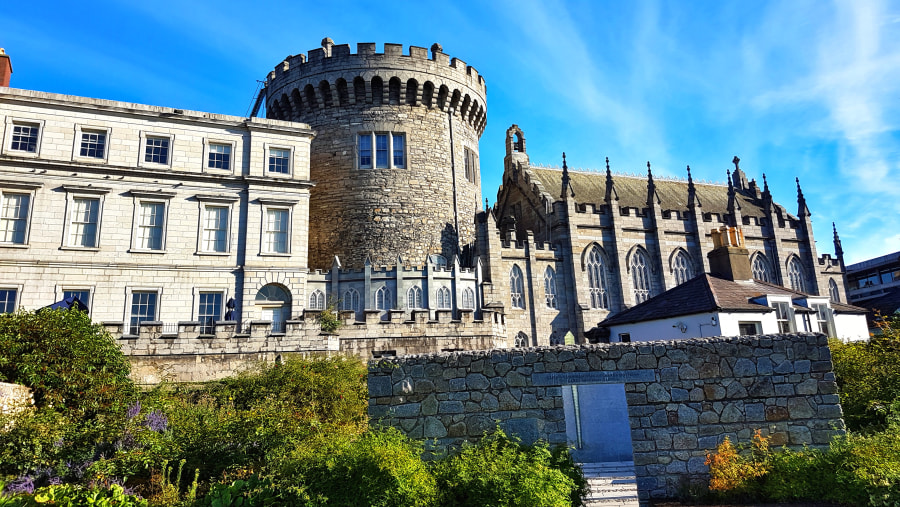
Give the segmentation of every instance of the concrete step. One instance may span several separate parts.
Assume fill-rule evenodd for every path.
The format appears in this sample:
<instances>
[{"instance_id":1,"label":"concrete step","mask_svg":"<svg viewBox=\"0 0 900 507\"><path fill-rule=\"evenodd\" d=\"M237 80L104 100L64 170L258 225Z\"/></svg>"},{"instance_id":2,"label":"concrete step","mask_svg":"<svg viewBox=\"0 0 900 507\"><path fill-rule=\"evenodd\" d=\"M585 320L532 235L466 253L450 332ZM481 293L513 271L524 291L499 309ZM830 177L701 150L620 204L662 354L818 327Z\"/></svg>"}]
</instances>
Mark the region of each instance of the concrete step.
<instances>
[{"instance_id":1,"label":"concrete step","mask_svg":"<svg viewBox=\"0 0 900 507\"><path fill-rule=\"evenodd\" d=\"M633 463L629 462L608 462L606 463L583 463L581 466L590 489L584 500L587 507L639 507Z\"/></svg>"}]
</instances>

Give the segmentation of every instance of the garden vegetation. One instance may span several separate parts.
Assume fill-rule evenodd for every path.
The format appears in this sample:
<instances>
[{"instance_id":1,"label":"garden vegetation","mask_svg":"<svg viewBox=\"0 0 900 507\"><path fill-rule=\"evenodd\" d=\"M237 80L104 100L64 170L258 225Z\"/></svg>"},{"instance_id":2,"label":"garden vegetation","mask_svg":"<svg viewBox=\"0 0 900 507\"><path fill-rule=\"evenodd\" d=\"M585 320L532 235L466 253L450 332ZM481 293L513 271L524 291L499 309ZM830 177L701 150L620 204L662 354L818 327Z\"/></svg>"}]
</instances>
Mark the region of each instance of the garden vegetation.
<instances>
[{"instance_id":1,"label":"garden vegetation","mask_svg":"<svg viewBox=\"0 0 900 507\"><path fill-rule=\"evenodd\" d=\"M443 454L390 428L369 428L367 414L366 368L360 361L344 358L288 358L281 364L263 366L217 382L194 385L162 385L143 393L129 380L129 364L109 335L80 311L55 310L0 315L0 381L26 385L35 391L35 407L0 419L0 507L46 505L147 506L257 506L270 505L323 506L579 506L587 484L565 449L551 449L546 445L525 446L498 430L477 443Z\"/></svg>"}]
</instances>

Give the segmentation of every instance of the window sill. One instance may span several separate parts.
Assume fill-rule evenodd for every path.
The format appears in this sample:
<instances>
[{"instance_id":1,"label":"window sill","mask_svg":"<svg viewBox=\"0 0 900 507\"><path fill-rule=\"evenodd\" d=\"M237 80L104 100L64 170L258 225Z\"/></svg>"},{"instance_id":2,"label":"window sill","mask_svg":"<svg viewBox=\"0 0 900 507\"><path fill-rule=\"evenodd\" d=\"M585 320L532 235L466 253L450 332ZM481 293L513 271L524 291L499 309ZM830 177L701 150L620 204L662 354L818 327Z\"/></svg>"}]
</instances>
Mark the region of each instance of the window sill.
<instances>
[{"instance_id":1,"label":"window sill","mask_svg":"<svg viewBox=\"0 0 900 507\"><path fill-rule=\"evenodd\" d=\"M263 252L259 254L259 256L268 257L290 257L293 255L290 253L285 253L267 252Z\"/></svg>"},{"instance_id":2,"label":"window sill","mask_svg":"<svg viewBox=\"0 0 900 507\"><path fill-rule=\"evenodd\" d=\"M73 156L73 162L85 163L90 164L104 164L108 163L108 159L104 158L91 157Z\"/></svg>"},{"instance_id":3,"label":"window sill","mask_svg":"<svg viewBox=\"0 0 900 507\"><path fill-rule=\"evenodd\" d=\"M25 158L38 158L38 152L30 152L10 149L5 152L5 155L18 157Z\"/></svg>"},{"instance_id":4,"label":"window sill","mask_svg":"<svg viewBox=\"0 0 900 507\"><path fill-rule=\"evenodd\" d=\"M230 252L196 252L195 255L201 256L205 256L224 257L232 255Z\"/></svg>"},{"instance_id":5,"label":"window sill","mask_svg":"<svg viewBox=\"0 0 900 507\"><path fill-rule=\"evenodd\" d=\"M79 251L96 252L100 252L100 247L83 247L67 246L63 246L58 249L65 251Z\"/></svg>"},{"instance_id":6,"label":"window sill","mask_svg":"<svg viewBox=\"0 0 900 507\"><path fill-rule=\"evenodd\" d=\"M172 166L169 164L165 164L149 162L144 161L139 163L139 167L143 168L152 169L156 169L171 170Z\"/></svg>"},{"instance_id":7,"label":"window sill","mask_svg":"<svg viewBox=\"0 0 900 507\"><path fill-rule=\"evenodd\" d=\"M141 254L165 254L167 250L150 250L134 249L130 249L129 248L128 253Z\"/></svg>"},{"instance_id":8,"label":"window sill","mask_svg":"<svg viewBox=\"0 0 900 507\"><path fill-rule=\"evenodd\" d=\"M274 178L283 179L290 179L292 178L292 174L288 173L280 173L267 171L265 175L265 176Z\"/></svg>"},{"instance_id":9,"label":"window sill","mask_svg":"<svg viewBox=\"0 0 900 507\"><path fill-rule=\"evenodd\" d=\"M29 248L29 244L7 243L0 243L0 248L10 248L25 249Z\"/></svg>"}]
</instances>

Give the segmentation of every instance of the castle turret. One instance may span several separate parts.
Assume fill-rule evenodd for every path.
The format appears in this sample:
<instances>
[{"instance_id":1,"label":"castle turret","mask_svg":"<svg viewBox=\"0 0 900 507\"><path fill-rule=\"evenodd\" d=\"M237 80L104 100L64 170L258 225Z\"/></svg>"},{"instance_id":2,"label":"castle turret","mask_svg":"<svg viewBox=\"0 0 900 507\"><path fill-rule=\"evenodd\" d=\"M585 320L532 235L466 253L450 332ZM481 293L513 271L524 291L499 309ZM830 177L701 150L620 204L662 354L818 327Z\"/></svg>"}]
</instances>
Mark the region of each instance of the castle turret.
<instances>
[{"instance_id":1,"label":"castle turret","mask_svg":"<svg viewBox=\"0 0 900 507\"><path fill-rule=\"evenodd\" d=\"M433 45L430 57L426 48L411 46L407 55L400 44L384 44L384 53L377 53L375 43L359 43L355 52L326 38L321 47L303 55L289 56L270 73L266 84L266 114L270 118L307 123L318 133L310 148L310 177L317 185L310 198L309 252L310 268L327 268L334 255L339 255L345 267L360 268L368 256L375 265L389 265L399 256L414 265L424 265L430 254L439 254L450 260L461 247L474 241L475 232L472 218L482 205L477 145L486 123L486 89L483 77L472 67L443 53L440 44Z\"/></svg>"}]
</instances>

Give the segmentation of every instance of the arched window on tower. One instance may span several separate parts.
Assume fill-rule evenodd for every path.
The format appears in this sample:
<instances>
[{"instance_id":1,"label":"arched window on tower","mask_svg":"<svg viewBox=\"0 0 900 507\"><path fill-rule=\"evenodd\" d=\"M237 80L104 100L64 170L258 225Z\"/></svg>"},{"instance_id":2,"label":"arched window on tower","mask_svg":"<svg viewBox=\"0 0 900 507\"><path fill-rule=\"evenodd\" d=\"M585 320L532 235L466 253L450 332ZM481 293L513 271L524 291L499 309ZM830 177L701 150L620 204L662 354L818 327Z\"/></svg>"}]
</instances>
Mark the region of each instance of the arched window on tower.
<instances>
[{"instance_id":1,"label":"arched window on tower","mask_svg":"<svg viewBox=\"0 0 900 507\"><path fill-rule=\"evenodd\" d=\"M473 288L465 288L462 293L462 308L471 309L475 309L475 294Z\"/></svg>"},{"instance_id":2,"label":"arched window on tower","mask_svg":"<svg viewBox=\"0 0 900 507\"><path fill-rule=\"evenodd\" d=\"M595 244L589 252L586 266L588 273L588 279L591 303L590 304L591 308L596 308L609 309L608 289L606 275L604 267L604 257L599 247Z\"/></svg>"},{"instance_id":3,"label":"arched window on tower","mask_svg":"<svg viewBox=\"0 0 900 507\"><path fill-rule=\"evenodd\" d=\"M423 308L422 294L422 290L418 286L414 286L409 288L407 292L407 309L419 309Z\"/></svg>"},{"instance_id":4,"label":"arched window on tower","mask_svg":"<svg viewBox=\"0 0 900 507\"><path fill-rule=\"evenodd\" d=\"M440 287L437 292L437 307L440 309L448 309L452 308L452 303L450 290L446 287Z\"/></svg>"},{"instance_id":5,"label":"arched window on tower","mask_svg":"<svg viewBox=\"0 0 900 507\"><path fill-rule=\"evenodd\" d=\"M752 264L752 271L754 279L770 283L772 283L773 279L768 261L763 254L758 254L754 256Z\"/></svg>"},{"instance_id":6,"label":"arched window on tower","mask_svg":"<svg viewBox=\"0 0 900 507\"><path fill-rule=\"evenodd\" d=\"M544 277L545 299L547 308L556 309L558 308L557 295L557 287L556 274L552 267L548 266L545 271Z\"/></svg>"},{"instance_id":7,"label":"arched window on tower","mask_svg":"<svg viewBox=\"0 0 900 507\"><path fill-rule=\"evenodd\" d=\"M393 305L393 296L391 290L384 286L383 286L377 290L375 296L376 309L381 310L388 310L392 309Z\"/></svg>"},{"instance_id":8,"label":"arched window on tower","mask_svg":"<svg viewBox=\"0 0 900 507\"><path fill-rule=\"evenodd\" d=\"M511 304L511 308L525 309L523 274L521 270L517 265L513 265L510 274L510 282Z\"/></svg>"},{"instance_id":9,"label":"arched window on tower","mask_svg":"<svg viewBox=\"0 0 900 507\"><path fill-rule=\"evenodd\" d=\"M527 347L529 346L529 339L527 335L523 332L519 332L515 337L514 346L518 348Z\"/></svg>"},{"instance_id":10,"label":"arched window on tower","mask_svg":"<svg viewBox=\"0 0 900 507\"><path fill-rule=\"evenodd\" d=\"M693 267L690 259L687 253L680 249L673 258L671 268L674 275L676 285L682 284L694 277Z\"/></svg>"},{"instance_id":11,"label":"arched window on tower","mask_svg":"<svg viewBox=\"0 0 900 507\"><path fill-rule=\"evenodd\" d=\"M635 304L639 304L649 299L651 295L651 282L649 264L646 254L642 249L638 248L633 253L630 260L630 267L634 291Z\"/></svg>"},{"instance_id":12,"label":"arched window on tower","mask_svg":"<svg viewBox=\"0 0 900 507\"><path fill-rule=\"evenodd\" d=\"M807 293L807 284L802 263L795 255L788 261L787 270L791 289L800 292Z\"/></svg>"},{"instance_id":13,"label":"arched window on tower","mask_svg":"<svg viewBox=\"0 0 900 507\"><path fill-rule=\"evenodd\" d=\"M831 300L835 302L841 302L840 293L838 286L834 279L830 277L829 282L829 295Z\"/></svg>"},{"instance_id":14,"label":"arched window on tower","mask_svg":"<svg viewBox=\"0 0 900 507\"><path fill-rule=\"evenodd\" d=\"M341 306L342 310L347 311L351 311L358 312L360 304L360 298L359 294L357 290L352 288L346 291L345 291L341 302Z\"/></svg>"},{"instance_id":15,"label":"arched window on tower","mask_svg":"<svg viewBox=\"0 0 900 507\"><path fill-rule=\"evenodd\" d=\"M310 294L309 303L309 309L314 310L325 310L325 295L322 291L317 289Z\"/></svg>"}]
</instances>

